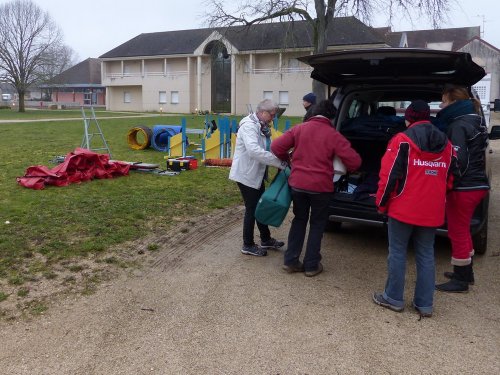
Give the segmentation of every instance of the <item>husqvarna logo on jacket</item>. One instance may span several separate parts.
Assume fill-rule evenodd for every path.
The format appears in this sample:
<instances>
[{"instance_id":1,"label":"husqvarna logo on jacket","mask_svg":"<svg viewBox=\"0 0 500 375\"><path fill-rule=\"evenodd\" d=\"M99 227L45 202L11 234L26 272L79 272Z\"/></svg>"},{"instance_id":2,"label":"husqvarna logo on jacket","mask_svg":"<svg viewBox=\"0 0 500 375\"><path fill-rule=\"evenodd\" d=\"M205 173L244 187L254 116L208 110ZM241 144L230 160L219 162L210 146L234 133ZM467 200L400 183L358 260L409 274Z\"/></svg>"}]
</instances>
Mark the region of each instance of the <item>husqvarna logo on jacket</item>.
<instances>
[{"instance_id":1,"label":"husqvarna logo on jacket","mask_svg":"<svg viewBox=\"0 0 500 375\"><path fill-rule=\"evenodd\" d=\"M431 161L416 159L414 159L413 162L413 166L431 167L438 168L447 168L447 163L442 161Z\"/></svg>"}]
</instances>

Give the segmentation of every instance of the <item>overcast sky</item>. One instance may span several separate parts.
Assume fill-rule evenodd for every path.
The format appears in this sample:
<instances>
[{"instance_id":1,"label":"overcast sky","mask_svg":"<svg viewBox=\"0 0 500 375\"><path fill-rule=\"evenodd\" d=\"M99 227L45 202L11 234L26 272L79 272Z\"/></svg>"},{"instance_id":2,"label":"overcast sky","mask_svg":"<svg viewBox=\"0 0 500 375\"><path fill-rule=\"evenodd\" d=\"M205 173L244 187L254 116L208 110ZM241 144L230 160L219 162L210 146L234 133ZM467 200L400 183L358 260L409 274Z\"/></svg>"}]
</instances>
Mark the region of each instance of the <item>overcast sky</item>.
<instances>
[{"instance_id":1,"label":"overcast sky","mask_svg":"<svg viewBox=\"0 0 500 375\"><path fill-rule=\"evenodd\" d=\"M48 12L56 23L63 30L65 43L74 49L78 56L80 61L90 57L98 57L121 44L142 33L188 29L204 27L201 16L204 11L203 0L90 0L83 1L62 0L34 0L40 7ZM484 32L483 39L500 49L500 23L494 19L500 14L500 0L465 0L450 13L450 22L441 28L454 27L480 26L483 32L483 15L484 17ZM427 23L422 23L422 20L415 20L413 26L408 22L393 25L393 31L424 29L433 28ZM386 26L386 19L381 15L371 24L374 26ZM0 4L8 3L8 0L0 0Z\"/></svg>"}]
</instances>

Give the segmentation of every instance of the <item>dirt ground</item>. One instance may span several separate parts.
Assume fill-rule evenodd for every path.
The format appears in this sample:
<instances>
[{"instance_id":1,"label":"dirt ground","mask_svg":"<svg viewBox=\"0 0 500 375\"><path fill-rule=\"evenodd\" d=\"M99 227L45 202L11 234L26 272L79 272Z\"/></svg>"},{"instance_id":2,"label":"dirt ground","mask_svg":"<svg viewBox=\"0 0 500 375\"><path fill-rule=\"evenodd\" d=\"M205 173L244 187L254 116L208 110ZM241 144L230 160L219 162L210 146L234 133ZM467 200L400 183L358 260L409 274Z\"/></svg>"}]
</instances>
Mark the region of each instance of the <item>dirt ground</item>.
<instances>
[{"instance_id":1,"label":"dirt ground","mask_svg":"<svg viewBox=\"0 0 500 375\"><path fill-rule=\"evenodd\" d=\"M123 249L135 254L151 243L158 243L159 251L144 254L143 267L132 272L122 272L115 278L100 285L96 293L87 296L68 294L54 298L49 310L41 316L0 323L0 373L8 374L253 374L500 374L500 207L500 141L495 141L493 159L494 183L490 202L489 251L475 260L476 284L468 294L436 294L433 318L420 320L410 306L415 276L413 255L409 255L405 312L397 313L375 306L371 300L371 292L382 289L384 284L387 240L383 230L347 224L341 233L325 234L322 253L325 271L317 277L307 278L302 274L287 274L281 270L282 252L273 250L265 259L240 254L242 207L224 210L180 226L170 233L157 234L148 239L124 245ZM442 272L449 269L450 248L447 240L440 238L436 244L438 280L443 280ZM286 239L291 217L273 233L275 237Z\"/></svg>"}]
</instances>

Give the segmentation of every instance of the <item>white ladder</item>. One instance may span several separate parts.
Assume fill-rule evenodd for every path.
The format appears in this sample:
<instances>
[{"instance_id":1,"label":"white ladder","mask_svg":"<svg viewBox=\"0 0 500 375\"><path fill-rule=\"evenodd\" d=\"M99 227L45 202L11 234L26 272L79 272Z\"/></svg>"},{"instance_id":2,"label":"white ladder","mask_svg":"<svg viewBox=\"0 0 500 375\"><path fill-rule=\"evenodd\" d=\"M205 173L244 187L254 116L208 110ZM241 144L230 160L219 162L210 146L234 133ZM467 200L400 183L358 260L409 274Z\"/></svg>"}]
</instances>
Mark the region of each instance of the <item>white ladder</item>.
<instances>
[{"instance_id":1,"label":"white ladder","mask_svg":"<svg viewBox=\"0 0 500 375\"><path fill-rule=\"evenodd\" d=\"M94 109L92 106L90 107L91 113L91 117L89 118L87 117L84 106L81 107L82 116L84 123L84 134L82 142L81 147L93 151L99 151L106 150L111 159L111 152L109 147L105 139L100 126L96 118ZM101 144L96 148L92 148L92 141L95 136L100 136ZM92 121L94 122L95 126L93 132L91 129Z\"/></svg>"}]
</instances>

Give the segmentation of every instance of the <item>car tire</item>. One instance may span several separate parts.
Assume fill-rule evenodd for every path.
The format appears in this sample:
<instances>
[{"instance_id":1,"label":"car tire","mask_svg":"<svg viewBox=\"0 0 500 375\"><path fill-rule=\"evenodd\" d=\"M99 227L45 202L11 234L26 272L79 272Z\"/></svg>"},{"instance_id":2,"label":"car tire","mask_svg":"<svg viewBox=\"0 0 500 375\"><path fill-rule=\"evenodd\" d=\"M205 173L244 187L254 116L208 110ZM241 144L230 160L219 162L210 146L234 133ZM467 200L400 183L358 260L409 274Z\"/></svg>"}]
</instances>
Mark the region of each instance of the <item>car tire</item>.
<instances>
[{"instance_id":1,"label":"car tire","mask_svg":"<svg viewBox=\"0 0 500 375\"><path fill-rule=\"evenodd\" d=\"M473 246L475 254L477 254L482 255L486 253L487 247L488 224L488 220L486 220L482 227L480 231L475 234L472 238Z\"/></svg>"},{"instance_id":2,"label":"car tire","mask_svg":"<svg viewBox=\"0 0 500 375\"><path fill-rule=\"evenodd\" d=\"M341 230L342 222L330 221L328 221L326 226L325 228L325 232L337 232Z\"/></svg>"}]
</instances>

